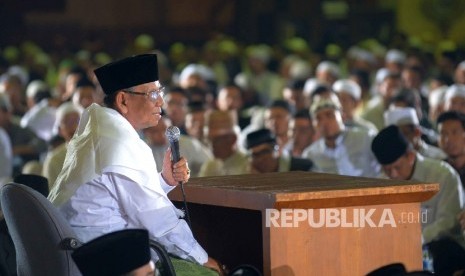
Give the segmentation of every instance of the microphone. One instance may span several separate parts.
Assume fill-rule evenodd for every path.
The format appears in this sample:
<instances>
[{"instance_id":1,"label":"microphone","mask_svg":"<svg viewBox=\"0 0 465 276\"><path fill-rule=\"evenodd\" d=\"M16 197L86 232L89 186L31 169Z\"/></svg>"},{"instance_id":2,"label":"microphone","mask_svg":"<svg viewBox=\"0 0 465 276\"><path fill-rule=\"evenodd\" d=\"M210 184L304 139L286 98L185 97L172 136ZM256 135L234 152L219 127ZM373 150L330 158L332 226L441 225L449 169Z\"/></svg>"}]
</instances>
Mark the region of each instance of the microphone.
<instances>
[{"instance_id":1,"label":"microphone","mask_svg":"<svg viewBox=\"0 0 465 276\"><path fill-rule=\"evenodd\" d=\"M170 126L166 129L165 134L170 144L171 151L171 155L172 163L176 163L180 160L179 143L180 131L178 127L174 126ZM183 198L183 203L185 211L186 217L185 215L186 221L192 230L190 216L188 211L186 197L183 184L181 181L179 183L181 190Z\"/></svg>"},{"instance_id":2,"label":"microphone","mask_svg":"<svg viewBox=\"0 0 465 276\"><path fill-rule=\"evenodd\" d=\"M179 143L180 131L178 127L174 126L169 126L166 130L165 134L167 137L170 144L172 159L172 163L176 163L180 160Z\"/></svg>"}]
</instances>

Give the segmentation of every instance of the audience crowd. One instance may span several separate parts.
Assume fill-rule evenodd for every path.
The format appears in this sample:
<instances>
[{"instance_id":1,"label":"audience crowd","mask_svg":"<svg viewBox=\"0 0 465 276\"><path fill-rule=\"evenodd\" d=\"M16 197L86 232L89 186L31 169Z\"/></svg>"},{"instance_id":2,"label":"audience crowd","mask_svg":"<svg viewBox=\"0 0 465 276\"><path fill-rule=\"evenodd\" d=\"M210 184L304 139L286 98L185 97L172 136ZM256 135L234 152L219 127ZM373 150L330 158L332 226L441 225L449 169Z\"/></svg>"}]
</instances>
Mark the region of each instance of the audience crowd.
<instances>
[{"instance_id":1,"label":"audience crowd","mask_svg":"<svg viewBox=\"0 0 465 276\"><path fill-rule=\"evenodd\" d=\"M465 247L464 232L460 228L460 215L464 221L465 155L465 57L456 49L442 49L433 54L419 47L400 45L389 47L369 38L348 48L319 54L312 51L304 39L292 38L284 46L244 45L231 38L223 37L211 40L193 53L192 48L176 42L166 51L155 49L153 42L146 34L144 39L133 41L117 56L85 49L64 57L43 50L40 46L30 41L0 50L0 183L6 183L20 173L44 175L52 188L66 156L66 146L78 126L81 112L93 103L103 104L103 92L92 71L97 67L125 56L151 52L158 55L160 80L165 87L164 117L157 126L139 133L151 148L159 170L168 144L164 132L169 125L177 126L181 130L180 152L188 161L194 177L303 170L352 176L424 181L440 183L440 192L422 206L428 217L423 229L423 239L425 243L447 238Z\"/></svg>"}]
</instances>

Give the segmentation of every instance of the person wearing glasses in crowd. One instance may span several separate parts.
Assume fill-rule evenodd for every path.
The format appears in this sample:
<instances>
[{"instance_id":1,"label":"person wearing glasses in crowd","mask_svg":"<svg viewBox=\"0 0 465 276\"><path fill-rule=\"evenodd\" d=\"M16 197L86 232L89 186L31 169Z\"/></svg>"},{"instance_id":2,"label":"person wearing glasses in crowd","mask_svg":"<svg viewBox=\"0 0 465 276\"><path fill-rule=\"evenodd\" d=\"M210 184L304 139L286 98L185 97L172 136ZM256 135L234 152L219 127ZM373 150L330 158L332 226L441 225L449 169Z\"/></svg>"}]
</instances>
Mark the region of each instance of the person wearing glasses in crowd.
<instances>
[{"instance_id":1,"label":"person wearing glasses in crowd","mask_svg":"<svg viewBox=\"0 0 465 276\"><path fill-rule=\"evenodd\" d=\"M263 128L249 133L246 137L245 146L248 152L250 159L250 173L286 172L291 171L311 171L315 169L312 161L308 159L279 155L279 149L277 145L276 138L269 129Z\"/></svg>"},{"instance_id":2,"label":"person wearing glasses in crowd","mask_svg":"<svg viewBox=\"0 0 465 276\"><path fill-rule=\"evenodd\" d=\"M166 196L180 182L186 183L191 176L187 161L184 157L172 165L170 149L165 152L163 166L159 174L150 148L139 136L138 131L156 125L161 118L161 109L164 103L164 93L158 77L157 55L147 54L125 58L97 68L94 72L105 94L104 101L106 108L94 103L83 112L77 131L69 143L64 165L49 196L52 203L59 208L83 243L108 233L124 229L141 228L148 230L150 238L160 242L169 253L187 262L197 264L196 269L214 273L222 273L218 262L210 258L194 237L182 214ZM197 275L194 270L190 275Z\"/></svg>"}]
</instances>

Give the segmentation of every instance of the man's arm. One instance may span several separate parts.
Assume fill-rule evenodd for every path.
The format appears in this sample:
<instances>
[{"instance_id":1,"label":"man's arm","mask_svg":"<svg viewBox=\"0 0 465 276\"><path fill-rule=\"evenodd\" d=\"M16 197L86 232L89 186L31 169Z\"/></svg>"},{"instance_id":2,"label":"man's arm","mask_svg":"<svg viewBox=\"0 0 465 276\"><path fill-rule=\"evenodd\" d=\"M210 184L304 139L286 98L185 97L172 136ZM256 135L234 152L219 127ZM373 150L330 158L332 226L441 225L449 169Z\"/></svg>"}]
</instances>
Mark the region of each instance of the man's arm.
<instances>
[{"instance_id":1,"label":"man's arm","mask_svg":"<svg viewBox=\"0 0 465 276\"><path fill-rule=\"evenodd\" d=\"M173 254L181 258L204 265L208 260L208 255L195 239L187 223L182 219L178 218L175 208L166 196L158 193L147 186L159 183L139 184L124 176L113 173L107 175L115 190L117 200L121 209L122 215L127 217L130 228L143 228L148 230L151 238L163 244L168 252Z\"/></svg>"}]
</instances>

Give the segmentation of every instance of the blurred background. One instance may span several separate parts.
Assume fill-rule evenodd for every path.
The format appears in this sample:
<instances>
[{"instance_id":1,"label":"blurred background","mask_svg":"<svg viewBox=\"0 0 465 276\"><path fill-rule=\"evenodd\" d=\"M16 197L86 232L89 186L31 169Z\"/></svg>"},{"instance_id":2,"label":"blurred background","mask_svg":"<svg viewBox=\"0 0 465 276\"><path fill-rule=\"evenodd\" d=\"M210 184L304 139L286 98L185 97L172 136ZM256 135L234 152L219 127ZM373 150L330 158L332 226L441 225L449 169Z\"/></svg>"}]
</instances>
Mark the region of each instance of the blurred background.
<instances>
[{"instance_id":1,"label":"blurred background","mask_svg":"<svg viewBox=\"0 0 465 276\"><path fill-rule=\"evenodd\" d=\"M345 49L365 39L374 39L389 47L405 48L405 43L436 54L438 50L450 50L465 44L465 33L462 29L465 25L465 2L458 0L411 0L407 1L383 0L328 0L324 1L292 0L198 0L194 1L180 0L44 0L40 1L28 0L0 0L0 45L3 49L8 45L17 45L26 40L33 40L46 50L51 49L66 51L75 51L83 48L94 51L104 50L112 55L120 52L140 34L145 33L153 37L156 48L167 50L175 41L198 46L223 34L243 43L264 43L278 45L293 37L303 38L312 50L323 53L328 44L333 43Z\"/></svg>"}]
</instances>

